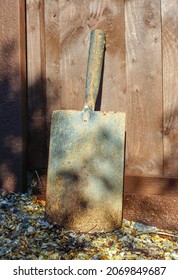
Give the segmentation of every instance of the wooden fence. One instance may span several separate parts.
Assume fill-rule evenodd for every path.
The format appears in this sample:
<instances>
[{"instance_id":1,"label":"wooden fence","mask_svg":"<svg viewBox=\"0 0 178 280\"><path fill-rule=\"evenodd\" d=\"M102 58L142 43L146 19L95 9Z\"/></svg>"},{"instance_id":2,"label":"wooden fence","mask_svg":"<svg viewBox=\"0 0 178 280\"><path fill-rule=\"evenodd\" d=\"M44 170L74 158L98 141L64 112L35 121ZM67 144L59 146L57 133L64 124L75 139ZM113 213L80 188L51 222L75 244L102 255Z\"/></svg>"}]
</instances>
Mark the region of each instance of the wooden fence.
<instances>
[{"instance_id":1,"label":"wooden fence","mask_svg":"<svg viewBox=\"0 0 178 280\"><path fill-rule=\"evenodd\" d=\"M22 190L25 158L27 157L27 170L46 170L47 166L50 122L52 111L58 109L82 109L84 102L85 80L90 30L100 28L106 30L106 47L102 89L102 93L97 102L97 109L106 110L126 111L126 138L125 193L178 195L178 81L177 77L178 69L178 2L174 0L70 0L15 0L6 0L0 2L1 22L1 49L0 58L2 62L0 73L3 100L8 101L1 110L1 159L0 163L1 185L6 185L9 177L9 189L14 184L18 185L18 189ZM11 104L16 104L16 110L12 111ZM25 91L26 80L28 85L27 91ZM28 99L28 109L26 105ZM15 179L15 175L19 181Z\"/></svg>"},{"instance_id":2,"label":"wooden fence","mask_svg":"<svg viewBox=\"0 0 178 280\"><path fill-rule=\"evenodd\" d=\"M102 95L98 101L98 108L106 111L113 110L126 112L127 119L126 136L126 152L125 185L126 191L131 192L158 194L178 194L178 82L177 78L178 66L178 19L177 14L178 4L176 0L124 0L59 1L27 0L27 33L28 89L29 135L28 168L33 169L46 168L51 112L57 109L82 109L84 102L85 80L88 49L90 31L95 28L100 28L106 30L106 49L102 91Z\"/></svg>"}]
</instances>

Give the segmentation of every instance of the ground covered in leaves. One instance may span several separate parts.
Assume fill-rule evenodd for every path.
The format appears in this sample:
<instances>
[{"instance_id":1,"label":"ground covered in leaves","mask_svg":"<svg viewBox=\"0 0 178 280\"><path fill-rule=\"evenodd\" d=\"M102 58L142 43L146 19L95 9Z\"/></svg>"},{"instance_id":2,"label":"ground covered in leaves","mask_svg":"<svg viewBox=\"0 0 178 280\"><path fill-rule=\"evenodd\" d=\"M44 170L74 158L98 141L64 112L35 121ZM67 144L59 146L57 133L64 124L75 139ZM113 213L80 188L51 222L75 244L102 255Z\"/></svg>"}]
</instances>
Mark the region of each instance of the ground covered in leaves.
<instances>
[{"instance_id":1,"label":"ground covered in leaves","mask_svg":"<svg viewBox=\"0 0 178 280\"><path fill-rule=\"evenodd\" d=\"M0 259L18 260L35 259L56 259L69 260L73 259L84 260L131 260L154 259L178 260L178 232L162 231L155 227L147 226L133 221L123 220L122 229L107 233L92 233L78 234L72 231L66 231L56 224L49 224L45 219L45 208L38 202L36 198L27 194L16 194L12 193L7 195L4 194L0 195Z\"/></svg>"}]
</instances>

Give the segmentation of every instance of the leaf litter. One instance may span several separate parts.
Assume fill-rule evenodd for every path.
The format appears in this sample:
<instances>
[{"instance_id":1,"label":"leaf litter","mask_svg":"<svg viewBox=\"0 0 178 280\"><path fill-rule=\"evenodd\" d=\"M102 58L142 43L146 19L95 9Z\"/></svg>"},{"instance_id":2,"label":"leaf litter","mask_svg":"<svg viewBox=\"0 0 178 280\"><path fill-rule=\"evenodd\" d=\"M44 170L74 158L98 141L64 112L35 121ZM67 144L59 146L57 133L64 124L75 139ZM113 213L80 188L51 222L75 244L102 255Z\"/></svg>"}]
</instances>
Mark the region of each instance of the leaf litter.
<instances>
[{"instance_id":1,"label":"leaf litter","mask_svg":"<svg viewBox=\"0 0 178 280\"><path fill-rule=\"evenodd\" d=\"M9 260L69 260L137 260L151 260L155 259L164 260L178 260L178 232L165 230L164 232L156 227L146 225L136 222L123 219L123 223L121 229L110 232L77 233L73 231L66 230L57 224L51 224L46 221L45 216L45 206L38 202L37 197L27 194L19 194L12 193L0 195L0 259Z\"/></svg>"}]
</instances>

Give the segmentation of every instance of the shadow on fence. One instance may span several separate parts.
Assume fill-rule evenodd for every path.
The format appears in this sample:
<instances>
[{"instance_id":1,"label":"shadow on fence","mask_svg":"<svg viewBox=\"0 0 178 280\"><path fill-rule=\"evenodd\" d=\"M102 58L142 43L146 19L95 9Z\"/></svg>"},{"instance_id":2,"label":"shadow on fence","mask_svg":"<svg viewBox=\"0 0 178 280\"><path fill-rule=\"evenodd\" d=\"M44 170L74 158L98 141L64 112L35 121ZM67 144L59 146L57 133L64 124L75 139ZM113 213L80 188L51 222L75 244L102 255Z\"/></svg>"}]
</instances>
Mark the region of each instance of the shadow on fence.
<instances>
[{"instance_id":1,"label":"shadow on fence","mask_svg":"<svg viewBox=\"0 0 178 280\"><path fill-rule=\"evenodd\" d=\"M23 140L22 122L25 121L25 116L21 116L23 110L21 106L25 106L25 104L21 104L21 91L20 70L17 61L18 56L17 53L17 47L16 40L14 39L3 45L0 50L0 56L1 60L0 67L0 118L0 126L0 189L8 191L15 191L19 186L19 190L23 191L23 185L21 189L21 181L22 173L23 165L25 165L23 152L24 146Z\"/></svg>"},{"instance_id":2,"label":"shadow on fence","mask_svg":"<svg viewBox=\"0 0 178 280\"><path fill-rule=\"evenodd\" d=\"M15 40L12 41L3 45L0 50L1 61L0 68L0 120L1 118L0 127L0 189L8 191L25 191L24 186L20 188L22 177L22 170L26 169L26 165L24 155L25 144L24 142L25 138L23 129L25 121L27 128L27 143L33 143L34 146L29 147L29 152L31 157L38 157L37 154L41 157L40 161L45 163L43 167L47 167L47 161L48 153L47 140L49 137L49 131L47 131L46 116L46 105L45 88L44 90L45 81L39 76L34 83L28 87L28 92L35 93L32 106L31 116L27 119L28 116L23 116L23 106L27 106L22 101L22 94L20 85L21 83L19 76L19 68L16 57L17 55L17 45ZM163 137L171 134L175 141L175 149L178 144L177 136L172 131L177 129L175 125L178 116L178 108L174 112L174 116L171 122L163 132ZM164 161L164 168L169 170L173 158L175 159L177 155L176 152L171 151L170 155L165 156ZM165 186L165 191L170 189L176 187L176 180L170 178L166 187ZM134 185L135 193L141 186L141 181ZM171 112L164 115L167 120L171 119ZM100 93L97 108L101 102L101 91ZM140 208L144 208L143 202ZM38 94L40 91L40 98ZM52 100L49 102L56 102ZM35 136L35 139L31 139ZM145 206L147 203L145 200Z\"/></svg>"}]
</instances>

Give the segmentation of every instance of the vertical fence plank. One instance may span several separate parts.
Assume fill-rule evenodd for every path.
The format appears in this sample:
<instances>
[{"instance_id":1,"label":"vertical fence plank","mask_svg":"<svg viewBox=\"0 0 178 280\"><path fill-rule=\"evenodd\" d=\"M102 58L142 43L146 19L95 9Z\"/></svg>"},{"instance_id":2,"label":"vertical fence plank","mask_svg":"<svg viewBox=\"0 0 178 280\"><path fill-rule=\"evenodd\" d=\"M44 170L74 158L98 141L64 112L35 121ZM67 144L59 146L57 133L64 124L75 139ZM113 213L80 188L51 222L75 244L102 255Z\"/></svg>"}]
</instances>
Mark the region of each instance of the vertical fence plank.
<instances>
[{"instance_id":1,"label":"vertical fence plank","mask_svg":"<svg viewBox=\"0 0 178 280\"><path fill-rule=\"evenodd\" d=\"M128 175L162 175L163 168L162 135L162 70L161 35L161 26L160 1L148 0L129 0L125 2L126 20L126 40L127 62L127 132L126 173Z\"/></svg>"},{"instance_id":2,"label":"vertical fence plank","mask_svg":"<svg viewBox=\"0 0 178 280\"><path fill-rule=\"evenodd\" d=\"M164 140L164 176L178 176L178 168L177 164L178 154L178 77L178 31L178 1L174 0L166 1L167 0L162 0L162 17L163 51L163 90L164 98L163 96L164 112L164 126L163 130Z\"/></svg>"},{"instance_id":3,"label":"vertical fence plank","mask_svg":"<svg viewBox=\"0 0 178 280\"><path fill-rule=\"evenodd\" d=\"M45 84L45 60L44 37L44 5L43 0L27 0L27 50L28 72L28 129L29 127L28 136L28 169L41 168L46 167L47 152L46 149L46 132L45 121L46 107Z\"/></svg>"},{"instance_id":4,"label":"vertical fence plank","mask_svg":"<svg viewBox=\"0 0 178 280\"><path fill-rule=\"evenodd\" d=\"M53 110L61 108L61 104L60 100L61 96L59 82L60 60L60 49L59 38L60 34L59 23L59 2L63 1L50 0L52 1L45 1L45 35L46 57L46 98L47 114L48 136L48 142L49 140L49 132L51 115Z\"/></svg>"},{"instance_id":5,"label":"vertical fence plank","mask_svg":"<svg viewBox=\"0 0 178 280\"><path fill-rule=\"evenodd\" d=\"M90 1L85 2L84 0L78 2L76 0L68 2L65 1L61 1L59 6L60 10L60 48L61 46L60 55L60 77L59 81L61 101L61 108L66 109L76 109L82 110L84 102L85 82L85 77L87 61L87 56L88 50L87 50L89 39L89 27L87 24L87 17L86 6L89 8Z\"/></svg>"},{"instance_id":6,"label":"vertical fence plank","mask_svg":"<svg viewBox=\"0 0 178 280\"><path fill-rule=\"evenodd\" d=\"M0 191L16 191L21 192L26 190L26 112L26 62L25 39L25 1L17 1L8 0L0 2L0 83L0 159Z\"/></svg>"},{"instance_id":7,"label":"vertical fence plank","mask_svg":"<svg viewBox=\"0 0 178 280\"><path fill-rule=\"evenodd\" d=\"M111 111L109 110L126 112L126 57L125 34L125 25L124 2L123 0L117 1L113 1L103 1L103 12L101 9L100 15L101 21L98 26L102 28L106 31L106 44L105 63L103 83L103 96L101 104L101 110ZM96 9L95 16L97 14Z\"/></svg>"}]
</instances>

